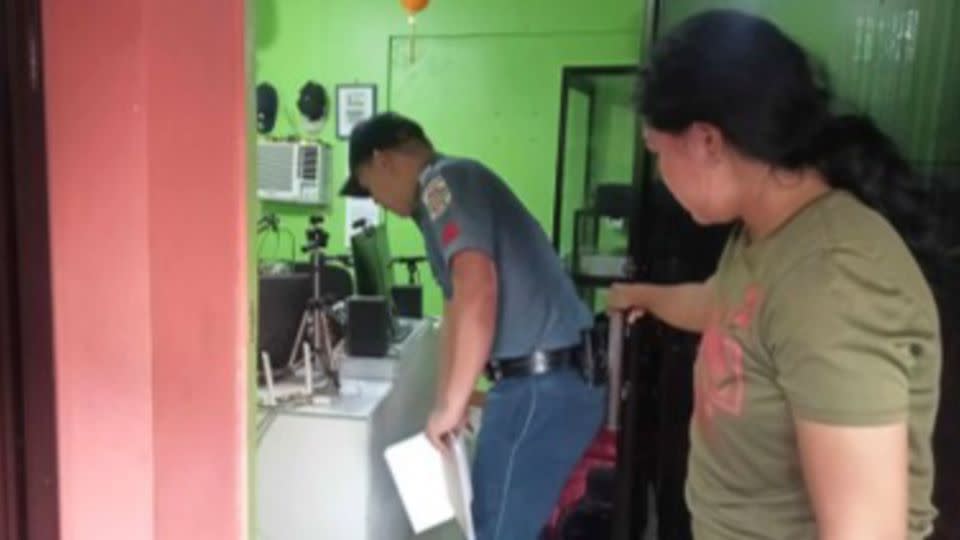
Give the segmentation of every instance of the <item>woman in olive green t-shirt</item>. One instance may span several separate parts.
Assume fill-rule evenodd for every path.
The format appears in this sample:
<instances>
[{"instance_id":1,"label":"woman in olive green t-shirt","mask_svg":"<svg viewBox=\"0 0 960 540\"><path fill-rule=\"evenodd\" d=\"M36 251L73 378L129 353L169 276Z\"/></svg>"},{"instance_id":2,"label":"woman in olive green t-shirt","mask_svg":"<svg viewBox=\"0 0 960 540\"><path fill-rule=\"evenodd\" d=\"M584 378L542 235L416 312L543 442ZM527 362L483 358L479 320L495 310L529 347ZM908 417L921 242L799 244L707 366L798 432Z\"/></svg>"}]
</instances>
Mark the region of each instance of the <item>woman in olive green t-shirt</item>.
<instances>
[{"instance_id":1,"label":"woman in olive green t-shirt","mask_svg":"<svg viewBox=\"0 0 960 540\"><path fill-rule=\"evenodd\" d=\"M713 277L706 282L676 286L618 285L610 292L610 309L649 313L678 328L703 333L694 375L695 395L687 492L697 540L920 539L930 535L935 512L931 502L933 475L931 439L938 400L941 349L937 309L927 283L903 240L889 223L868 205L910 180L910 170L891 141L866 117L833 115L828 91L818 82L805 52L771 23L759 18L733 11L710 11L687 20L657 43L640 91L646 145L657 158L664 182L683 207L701 224L737 223Z\"/></svg>"}]
</instances>

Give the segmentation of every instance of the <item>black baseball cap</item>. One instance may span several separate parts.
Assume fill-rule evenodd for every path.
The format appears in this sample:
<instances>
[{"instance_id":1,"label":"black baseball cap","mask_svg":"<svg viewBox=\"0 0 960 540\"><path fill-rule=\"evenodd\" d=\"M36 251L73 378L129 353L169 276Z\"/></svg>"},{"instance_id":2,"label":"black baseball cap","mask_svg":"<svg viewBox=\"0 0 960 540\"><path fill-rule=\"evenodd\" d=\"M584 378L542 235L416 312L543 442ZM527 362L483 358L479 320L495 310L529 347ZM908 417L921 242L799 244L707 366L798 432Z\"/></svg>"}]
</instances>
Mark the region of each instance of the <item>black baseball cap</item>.
<instances>
[{"instance_id":1,"label":"black baseball cap","mask_svg":"<svg viewBox=\"0 0 960 540\"><path fill-rule=\"evenodd\" d=\"M273 130L277 116L278 106L278 95L275 87L268 83L262 82L256 88L257 118L258 132L262 134L266 134Z\"/></svg>"},{"instance_id":2,"label":"black baseball cap","mask_svg":"<svg viewBox=\"0 0 960 540\"><path fill-rule=\"evenodd\" d=\"M313 81L308 81L300 90L299 98L297 103L298 109L302 115L312 122L316 122L326 117L328 112L329 104L329 98L325 87L318 83Z\"/></svg>"},{"instance_id":3,"label":"black baseball cap","mask_svg":"<svg viewBox=\"0 0 960 540\"><path fill-rule=\"evenodd\" d=\"M352 130L349 141L349 177L340 192L340 196L370 198L369 192L359 184L357 176L357 169L372 158L375 151L395 148L412 140L418 140L428 145L431 145L420 125L410 119L394 113L389 112L376 115L357 124Z\"/></svg>"}]
</instances>

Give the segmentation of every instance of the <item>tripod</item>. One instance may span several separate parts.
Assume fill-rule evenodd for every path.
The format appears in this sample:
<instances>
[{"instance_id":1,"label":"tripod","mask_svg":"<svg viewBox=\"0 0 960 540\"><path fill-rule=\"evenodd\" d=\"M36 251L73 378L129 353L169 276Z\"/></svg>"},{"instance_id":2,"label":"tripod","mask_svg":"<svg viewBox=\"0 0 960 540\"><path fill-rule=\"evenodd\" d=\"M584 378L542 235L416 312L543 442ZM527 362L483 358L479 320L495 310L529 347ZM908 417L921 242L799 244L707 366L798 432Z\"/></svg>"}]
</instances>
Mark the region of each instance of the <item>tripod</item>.
<instances>
[{"instance_id":1,"label":"tripod","mask_svg":"<svg viewBox=\"0 0 960 540\"><path fill-rule=\"evenodd\" d=\"M302 252L311 254L312 293L306 304L291 351L289 361L290 369L298 365L298 356L302 355L305 371L307 394L314 394L313 377L314 369L319 368L330 384L319 389L325 393L337 395L340 388L339 365L334 356L327 317L330 307L322 298L322 274L325 262L323 251L327 244L329 236L320 226L323 221L323 217L315 216L310 219L311 227L307 232L308 244L302 248Z\"/></svg>"}]
</instances>

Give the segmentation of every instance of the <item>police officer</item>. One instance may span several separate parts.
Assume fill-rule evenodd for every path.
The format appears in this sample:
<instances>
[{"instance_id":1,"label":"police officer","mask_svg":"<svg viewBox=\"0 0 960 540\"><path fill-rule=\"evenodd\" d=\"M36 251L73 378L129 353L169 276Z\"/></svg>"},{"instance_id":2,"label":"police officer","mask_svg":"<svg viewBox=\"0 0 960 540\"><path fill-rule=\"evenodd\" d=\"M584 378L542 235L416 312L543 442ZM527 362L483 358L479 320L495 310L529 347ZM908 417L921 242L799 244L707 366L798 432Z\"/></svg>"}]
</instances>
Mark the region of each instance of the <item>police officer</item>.
<instances>
[{"instance_id":1,"label":"police officer","mask_svg":"<svg viewBox=\"0 0 960 540\"><path fill-rule=\"evenodd\" d=\"M583 335L593 323L591 313L578 298L573 285L541 227L498 175L477 161L438 154L417 122L388 112L358 124L351 135L349 153L350 176L341 193L347 196L372 196L376 202L397 215L412 218L421 231L433 273L445 296L438 388L435 406L426 426L426 435L442 450L448 437L464 426L469 399L480 375L486 370L495 382L487 397L473 465L474 517L478 540L535 540L548 519L567 477L601 425L603 390L587 383L579 367L584 355Z\"/></svg>"}]
</instances>

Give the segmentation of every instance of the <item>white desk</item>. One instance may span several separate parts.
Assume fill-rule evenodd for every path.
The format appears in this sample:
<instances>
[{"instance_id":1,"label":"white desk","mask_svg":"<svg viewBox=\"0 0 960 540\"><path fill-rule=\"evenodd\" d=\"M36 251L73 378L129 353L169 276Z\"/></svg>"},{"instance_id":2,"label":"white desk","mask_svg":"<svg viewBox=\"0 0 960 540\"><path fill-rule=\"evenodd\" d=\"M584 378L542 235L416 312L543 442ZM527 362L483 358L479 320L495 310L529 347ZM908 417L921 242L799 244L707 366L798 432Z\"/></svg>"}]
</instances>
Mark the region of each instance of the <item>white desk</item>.
<instances>
[{"instance_id":1,"label":"white desk","mask_svg":"<svg viewBox=\"0 0 960 540\"><path fill-rule=\"evenodd\" d=\"M422 430L433 403L436 369L437 330L430 321L422 321L388 359L348 358L342 368L342 395L330 404L303 406L280 411L264 436L257 451L256 505L257 525L255 540L406 540L414 537L382 454L387 446ZM426 540L458 540L462 537L456 525L451 523L417 537Z\"/></svg>"}]
</instances>

